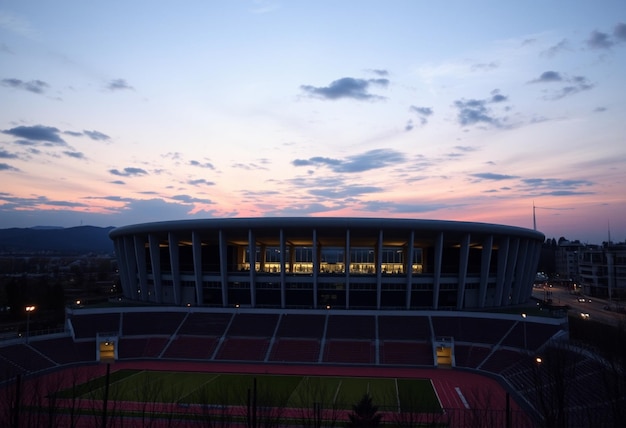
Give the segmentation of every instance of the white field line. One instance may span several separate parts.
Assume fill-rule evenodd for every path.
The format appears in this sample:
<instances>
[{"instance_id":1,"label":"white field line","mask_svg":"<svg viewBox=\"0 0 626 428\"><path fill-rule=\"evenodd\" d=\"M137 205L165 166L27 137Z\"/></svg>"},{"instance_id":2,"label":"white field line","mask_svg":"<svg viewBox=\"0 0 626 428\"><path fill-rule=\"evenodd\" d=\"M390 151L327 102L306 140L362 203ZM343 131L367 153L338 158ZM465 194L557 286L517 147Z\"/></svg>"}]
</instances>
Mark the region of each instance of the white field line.
<instances>
[{"instance_id":1,"label":"white field line","mask_svg":"<svg viewBox=\"0 0 626 428\"><path fill-rule=\"evenodd\" d=\"M337 387L335 394L333 398L333 405L335 405L337 400L337 398L339 394L340 389L343 381L340 381Z\"/></svg>"},{"instance_id":2,"label":"white field line","mask_svg":"<svg viewBox=\"0 0 626 428\"><path fill-rule=\"evenodd\" d=\"M398 380L399 379L395 378L394 379L396 394L397 404L399 414L401 411L401 406L399 393Z\"/></svg>"},{"instance_id":3,"label":"white field line","mask_svg":"<svg viewBox=\"0 0 626 428\"><path fill-rule=\"evenodd\" d=\"M455 390L459 396L463 404L466 409L469 409L470 407L466 399L462 393L459 387L455 387Z\"/></svg>"}]
</instances>

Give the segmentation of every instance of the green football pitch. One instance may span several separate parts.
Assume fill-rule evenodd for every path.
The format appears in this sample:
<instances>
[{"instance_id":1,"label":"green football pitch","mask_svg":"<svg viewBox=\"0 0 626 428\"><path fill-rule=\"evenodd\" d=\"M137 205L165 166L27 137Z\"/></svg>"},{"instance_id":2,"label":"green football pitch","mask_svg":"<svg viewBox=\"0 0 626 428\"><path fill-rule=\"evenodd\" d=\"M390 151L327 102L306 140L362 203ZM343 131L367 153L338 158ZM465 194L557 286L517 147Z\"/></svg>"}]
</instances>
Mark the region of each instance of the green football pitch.
<instances>
[{"instance_id":1,"label":"green football pitch","mask_svg":"<svg viewBox=\"0 0 626 428\"><path fill-rule=\"evenodd\" d=\"M110 373L108 399L118 401L174 403L185 405L245 406L250 396L254 396L258 405L291 408L310 407L315 404L326 408L349 409L367 393L380 410L423 412L441 412L441 406L429 379L380 378L321 376L230 374L168 371L121 370ZM106 377L102 376L61 392L60 397L102 398L105 390Z\"/></svg>"}]
</instances>

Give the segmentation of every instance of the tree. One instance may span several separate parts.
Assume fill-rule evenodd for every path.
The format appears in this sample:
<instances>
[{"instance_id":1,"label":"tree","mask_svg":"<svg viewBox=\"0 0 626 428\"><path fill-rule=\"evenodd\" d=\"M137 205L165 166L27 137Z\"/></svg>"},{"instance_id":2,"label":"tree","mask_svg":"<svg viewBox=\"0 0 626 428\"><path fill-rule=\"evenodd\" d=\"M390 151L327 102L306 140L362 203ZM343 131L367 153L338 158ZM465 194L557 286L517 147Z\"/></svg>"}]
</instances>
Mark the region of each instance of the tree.
<instances>
[{"instance_id":1,"label":"tree","mask_svg":"<svg viewBox=\"0 0 626 428\"><path fill-rule=\"evenodd\" d=\"M347 426L357 428L371 428L380 426L382 414L378 412L378 406L376 406L372 403L372 399L369 393L365 393L359 402L352 406L353 411L348 415L349 419Z\"/></svg>"}]
</instances>

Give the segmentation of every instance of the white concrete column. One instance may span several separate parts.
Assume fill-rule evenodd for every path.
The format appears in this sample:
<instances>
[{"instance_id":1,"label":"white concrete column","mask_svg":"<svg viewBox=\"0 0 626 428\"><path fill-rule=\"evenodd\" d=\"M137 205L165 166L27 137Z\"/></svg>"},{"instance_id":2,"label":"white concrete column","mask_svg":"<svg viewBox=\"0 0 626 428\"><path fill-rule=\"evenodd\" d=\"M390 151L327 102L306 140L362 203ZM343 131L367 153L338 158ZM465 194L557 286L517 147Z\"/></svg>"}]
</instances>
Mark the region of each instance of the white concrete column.
<instances>
[{"instance_id":1,"label":"white concrete column","mask_svg":"<svg viewBox=\"0 0 626 428\"><path fill-rule=\"evenodd\" d=\"M522 290L525 278L525 271L527 267L528 252L529 248L529 243L527 239L523 239L520 243L520 249L518 255L518 263L516 267L514 283L512 297L512 304L519 304L521 300L521 290Z\"/></svg>"},{"instance_id":2,"label":"white concrete column","mask_svg":"<svg viewBox=\"0 0 626 428\"><path fill-rule=\"evenodd\" d=\"M485 308L486 296L488 285L490 268L491 260L491 256L493 244L493 236L491 234L484 238L483 244L483 248L481 254L481 265L480 286L479 291L478 304L479 308Z\"/></svg>"},{"instance_id":3,"label":"white concrete column","mask_svg":"<svg viewBox=\"0 0 626 428\"><path fill-rule=\"evenodd\" d=\"M279 235L280 267L280 285L281 307L283 310L286 306L286 274L285 270L286 266L285 252L286 250L284 230L281 227Z\"/></svg>"},{"instance_id":4,"label":"white concrete column","mask_svg":"<svg viewBox=\"0 0 626 428\"><path fill-rule=\"evenodd\" d=\"M345 245L344 254L345 281L345 285L346 301L345 308L348 309L350 308L350 267L351 263L350 256L350 229L346 229Z\"/></svg>"},{"instance_id":5,"label":"white concrete column","mask_svg":"<svg viewBox=\"0 0 626 428\"><path fill-rule=\"evenodd\" d=\"M513 241L510 243L509 248L508 260L506 268L505 278L502 297L501 304L503 306L507 306L512 304L512 287L514 276L516 269L518 262L519 264L518 258L520 242L520 238L513 238Z\"/></svg>"},{"instance_id":6,"label":"white concrete column","mask_svg":"<svg viewBox=\"0 0 626 428\"><path fill-rule=\"evenodd\" d=\"M250 260L249 280L250 292L251 303L251 307L256 308L256 245L255 236L253 230L249 228L248 235L248 248Z\"/></svg>"},{"instance_id":7,"label":"white concrete column","mask_svg":"<svg viewBox=\"0 0 626 428\"><path fill-rule=\"evenodd\" d=\"M319 264L318 249L317 234L317 230L313 228L312 235L312 252L313 270L312 274L313 286L313 308L318 308L318 284Z\"/></svg>"},{"instance_id":8,"label":"white concrete column","mask_svg":"<svg viewBox=\"0 0 626 428\"><path fill-rule=\"evenodd\" d=\"M192 233L192 245L193 263L194 269L195 289L196 305L203 305L203 280L202 257L201 238L199 232L194 230Z\"/></svg>"},{"instance_id":9,"label":"white concrete column","mask_svg":"<svg viewBox=\"0 0 626 428\"><path fill-rule=\"evenodd\" d=\"M150 256L150 261L152 269L154 288L155 296L154 300L158 303L163 303L162 284L159 240L157 236L152 233L148 235L148 239Z\"/></svg>"},{"instance_id":10,"label":"white concrete column","mask_svg":"<svg viewBox=\"0 0 626 428\"><path fill-rule=\"evenodd\" d=\"M470 233L464 235L460 245L459 262L458 280L457 291L457 310L463 309L464 305L464 298L466 287L468 261L469 255Z\"/></svg>"},{"instance_id":11,"label":"white concrete column","mask_svg":"<svg viewBox=\"0 0 626 428\"><path fill-rule=\"evenodd\" d=\"M412 280L413 278L412 267L414 255L414 248L415 234L414 230L411 230L408 243L408 247L406 253L407 260L405 260L406 278L406 294L405 307L407 310L411 308L412 286Z\"/></svg>"},{"instance_id":12,"label":"white concrete column","mask_svg":"<svg viewBox=\"0 0 626 428\"><path fill-rule=\"evenodd\" d=\"M143 238L137 235L133 235L134 252L136 260L136 267L138 275L139 280L140 298L143 301L148 301L149 299L148 293L147 276L146 264L145 249L145 242Z\"/></svg>"},{"instance_id":13,"label":"white concrete column","mask_svg":"<svg viewBox=\"0 0 626 428\"><path fill-rule=\"evenodd\" d=\"M520 303L523 303L529 300L532 294L532 289L536 275L540 256L541 252L541 243L534 241L529 241L529 257L527 258L528 264L525 269L526 274L522 291L520 299Z\"/></svg>"},{"instance_id":14,"label":"white concrete column","mask_svg":"<svg viewBox=\"0 0 626 428\"><path fill-rule=\"evenodd\" d=\"M219 264L222 295L222 306L227 307L229 303L228 300L228 264L227 243L222 229L220 229L218 234L219 244L219 254L220 260Z\"/></svg>"},{"instance_id":15,"label":"white concrete column","mask_svg":"<svg viewBox=\"0 0 626 428\"><path fill-rule=\"evenodd\" d=\"M174 299L174 305L181 305L181 290L180 267L179 244L179 240L175 233L171 232L168 235L168 244L169 250L173 289Z\"/></svg>"},{"instance_id":16,"label":"white concrete column","mask_svg":"<svg viewBox=\"0 0 626 428\"><path fill-rule=\"evenodd\" d=\"M432 309L437 310L439 305L440 282L441 276L442 263L443 243L443 232L439 232L435 240L434 257L433 287L433 298Z\"/></svg>"},{"instance_id":17,"label":"white concrete column","mask_svg":"<svg viewBox=\"0 0 626 428\"><path fill-rule=\"evenodd\" d=\"M127 298L135 298L133 293L131 291L128 269L128 256L125 249L124 241L124 237L119 237L114 239L114 245L116 256L119 262L118 265L120 281L123 295Z\"/></svg>"},{"instance_id":18,"label":"white concrete column","mask_svg":"<svg viewBox=\"0 0 626 428\"><path fill-rule=\"evenodd\" d=\"M376 305L377 309L381 309L382 285L382 262L383 236L383 231L381 228L379 231L377 244L376 249L377 254L376 255Z\"/></svg>"},{"instance_id":19,"label":"white concrete column","mask_svg":"<svg viewBox=\"0 0 626 428\"><path fill-rule=\"evenodd\" d=\"M494 298L494 305L498 306L503 304L503 298L502 300L503 292L505 285L505 281L507 269L509 252L509 245L510 239L507 235L500 238L498 246L498 260L496 284L496 292Z\"/></svg>"}]
</instances>

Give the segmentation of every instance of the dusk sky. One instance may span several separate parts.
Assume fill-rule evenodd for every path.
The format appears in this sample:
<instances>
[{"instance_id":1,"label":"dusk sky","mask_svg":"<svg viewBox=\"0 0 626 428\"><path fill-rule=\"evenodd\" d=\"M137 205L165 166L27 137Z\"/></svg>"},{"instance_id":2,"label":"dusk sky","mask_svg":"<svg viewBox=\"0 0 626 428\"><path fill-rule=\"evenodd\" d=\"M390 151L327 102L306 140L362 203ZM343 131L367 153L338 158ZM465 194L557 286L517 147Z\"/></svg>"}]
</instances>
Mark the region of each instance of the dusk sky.
<instances>
[{"instance_id":1,"label":"dusk sky","mask_svg":"<svg viewBox=\"0 0 626 428\"><path fill-rule=\"evenodd\" d=\"M225 1L100 1L0 1L0 228L41 226L116 226L155 221L200 218L302 216L392 217L486 222L532 228L534 203L538 229L550 238L563 237L596 243L626 240L626 6L624 0L581 1Z\"/></svg>"}]
</instances>

